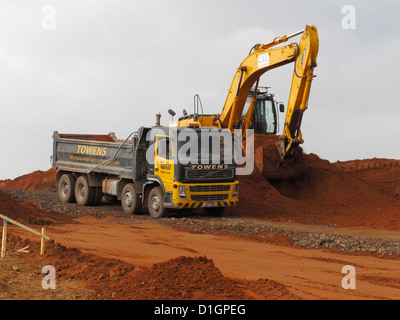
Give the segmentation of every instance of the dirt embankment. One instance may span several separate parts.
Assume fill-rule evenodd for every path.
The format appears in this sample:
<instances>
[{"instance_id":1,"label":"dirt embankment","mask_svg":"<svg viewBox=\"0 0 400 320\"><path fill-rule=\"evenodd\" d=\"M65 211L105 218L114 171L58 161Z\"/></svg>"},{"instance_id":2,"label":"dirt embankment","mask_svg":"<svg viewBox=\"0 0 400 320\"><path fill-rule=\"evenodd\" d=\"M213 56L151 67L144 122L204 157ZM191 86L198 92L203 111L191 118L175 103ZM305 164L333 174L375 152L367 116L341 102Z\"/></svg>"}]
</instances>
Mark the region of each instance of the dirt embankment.
<instances>
[{"instance_id":1,"label":"dirt embankment","mask_svg":"<svg viewBox=\"0 0 400 320\"><path fill-rule=\"evenodd\" d=\"M55 187L56 170L52 168L50 170L44 171L39 170L16 178L12 180L10 179L0 181L0 189L14 189L35 190L53 188Z\"/></svg>"},{"instance_id":2,"label":"dirt embankment","mask_svg":"<svg viewBox=\"0 0 400 320\"><path fill-rule=\"evenodd\" d=\"M256 165L253 174L248 176L239 176L240 186L240 204L232 210L235 215L247 215L276 220L292 220L305 223L316 223L341 226L342 227L368 227L395 230L400 230L400 200L397 191L400 187L400 160L385 160L379 165L371 165L375 160L358 160L350 164L344 163L334 163L321 159L315 154L301 154L301 160L303 167L303 172L298 178L294 179L267 181ZM259 150L265 146L265 150L271 150L271 140L256 135L255 146ZM355 171L353 163L357 164Z\"/></svg>"},{"instance_id":3,"label":"dirt embankment","mask_svg":"<svg viewBox=\"0 0 400 320\"><path fill-rule=\"evenodd\" d=\"M374 159L362 160L355 160L343 162L336 162L335 166L342 171L349 173L370 185L374 188L390 196L400 199L400 161L391 159L382 159L372 158Z\"/></svg>"},{"instance_id":4,"label":"dirt embankment","mask_svg":"<svg viewBox=\"0 0 400 320\"><path fill-rule=\"evenodd\" d=\"M45 211L41 210L36 206L29 201L18 202L10 196L0 190L0 214L1 214L22 223L41 225L47 225L65 223L69 223L73 221L73 217L59 212L51 211Z\"/></svg>"}]
</instances>

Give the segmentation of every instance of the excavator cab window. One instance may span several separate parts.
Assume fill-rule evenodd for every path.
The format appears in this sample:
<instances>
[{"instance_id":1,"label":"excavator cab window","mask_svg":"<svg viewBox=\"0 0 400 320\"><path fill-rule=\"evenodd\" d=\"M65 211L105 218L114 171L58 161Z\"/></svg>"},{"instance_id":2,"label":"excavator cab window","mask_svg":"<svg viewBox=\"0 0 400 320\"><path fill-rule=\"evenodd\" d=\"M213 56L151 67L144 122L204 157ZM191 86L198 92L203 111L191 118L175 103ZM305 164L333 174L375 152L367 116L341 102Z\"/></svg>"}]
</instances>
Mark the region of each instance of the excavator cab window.
<instances>
[{"instance_id":1,"label":"excavator cab window","mask_svg":"<svg viewBox=\"0 0 400 320\"><path fill-rule=\"evenodd\" d=\"M275 104L272 98L267 97L263 96L257 96L257 99L253 114L252 119L250 123L250 129L254 129L254 132L258 134L265 134L267 135L272 134L276 134L278 130L277 127L278 120L277 119L277 114ZM248 111L250 105L251 97L249 97L246 102L241 118L243 119L246 115Z\"/></svg>"},{"instance_id":2,"label":"excavator cab window","mask_svg":"<svg viewBox=\"0 0 400 320\"><path fill-rule=\"evenodd\" d=\"M276 117L275 106L272 100L258 100L256 104L254 116L255 129L255 133L266 134L276 134Z\"/></svg>"}]
</instances>

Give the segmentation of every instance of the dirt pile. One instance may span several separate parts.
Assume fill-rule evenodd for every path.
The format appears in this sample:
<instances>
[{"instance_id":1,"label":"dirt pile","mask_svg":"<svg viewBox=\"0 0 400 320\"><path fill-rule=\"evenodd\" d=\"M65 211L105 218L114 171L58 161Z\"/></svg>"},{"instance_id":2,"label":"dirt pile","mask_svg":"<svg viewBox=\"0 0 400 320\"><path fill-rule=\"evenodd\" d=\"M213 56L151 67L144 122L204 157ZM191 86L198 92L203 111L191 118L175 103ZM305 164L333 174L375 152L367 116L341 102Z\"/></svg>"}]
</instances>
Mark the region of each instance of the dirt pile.
<instances>
[{"instance_id":1,"label":"dirt pile","mask_svg":"<svg viewBox=\"0 0 400 320\"><path fill-rule=\"evenodd\" d=\"M132 276L117 282L108 288L106 292L115 292L115 299L153 299L158 300L163 299L173 299L177 300L182 299L197 299L201 300L208 299L254 299L258 298L265 299L275 299L280 298L293 299L296 297L288 292L286 288L277 282L264 279L260 279L256 281L248 281L232 279L224 276L211 260L206 257L188 257L182 256L162 263L155 264L150 268L145 268L133 271Z\"/></svg>"},{"instance_id":2,"label":"dirt pile","mask_svg":"<svg viewBox=\"0 0 400 320\"><path fill-rule=\"evenodd\" d=\"M72 221L72 216L66 215L61 213L44 211L39 209L29 201L25 201L21 203L15 200L4 192L0 191L0 214L1 214L17 221L26 224L44 225L48 225L56 223L67 223Z\"/></svg>"},{"instance_id":3,"label":"dirt pile","mask_svg":"<svg viewBox=\"0 0 400 320\"><path fill-rule=\"evenodd\" d=\"M358 178L367 183L376 189L390 196L393 196L400 199L400 160L386 159L382 159L372 158L374 159L348 161L344 162L338 162L334 163L337 168L344 172L346 172Z\"/></svg>"},{"instance_id":4,"label":"dirt pile","mask_svg":"<svg viewBox=\"0 0 400 320\"><path fill-rule=\"evenodd\" d=\"M273 135L257 135L256 133L254 140L254 164L256 169L267 179L297 178L302 174L304 166L303 150L300 146L296 150L296 154L295 161L279 166L278 165L281 159L278 150L279 136Z\"/></svg>"},{"instance_id":5,"label":"dirt pile","mask_svg":"<svg viewBox=\"0 0 400 320\"><path fill-rule=\"evenodd\" d=\"M347 172L368 171L375 170L375 169L379 170L383 172L389 172L398 173L400 169L400 160L391 159L387 159L371 158L373 159L358 160L342 161L338 161L333 164L340 169Z\"/></svg>"},{"instance_id":6,"label":"dirt pile","mask_svg":"<svg viewBox=\"0 0 400 320\"><path fill-rule=\"evenodd\" d=\"M136 268L129 264L119 260L100 257L89 253L83 253L78 249L66 247L51 240L46 243L46 250L44 255L40 255L40 243L29 239L23 239L10 233L7 237L7 254L6 258L13 255L15 250L23 248L28 248L28 253L23 253L23 259L31 264L37 265L39 272L46 265L53 265L56 269L57 288L61 284L73 280L83 287L91 290L92 295L85 298L98 299L97 292L100 288L106 288L111 282L124 277L129 272Z\"/></svg>"},{"instance_id":7,"label":"dirt pile","mask_svg":"<svg viewBox=\"0 0 400 320\"><path fill-rule=\"evenodd\" d=\"M16 178L12 180L10 179L0 181L0 189L18 189L31 190L50 189L55 188L56 170L52 168L46 171L41 171L39 170Z\"/></svg>"},{"instance_id":8,"label":"dirt pile","mask_svg":"<svg viewBox=\"0 0 400 320\"><path fill-rule=\"evenodd\" d=\"M303 172L298 179L267 181L257 166L250 176L239 176L240 186L240 201L238 206L232 210L234 214L255 216L270 219L281 219L309 223L317 223L350 227L358 227L362 226L395 230L400 230L400 201L390 192L383 192L387 186L389 176L394 177L393 172L400 169L397 165L390 166L391 171L386 173L386 180L382 181L382 172L371 168L356 171L352 170L345 170L341 167L326 160L321 159L315 154L302 154ZM266 150L271 150L271 144L268 140L256 135L255 140L255 147L262 148L264 144ZM395 177L390 183L396 184L399 180ZM380 166L386 170L389 166Z\"/></svg>"},{"instance_id":9,"label":"dirt pile","mask_svg":"<svg viewBox=\"0 0 400 320\"><path fill-rule=\"evenodd\" d=\"M97 135L93 136L94 137L89 140L95 141L110 142L115 142L113 138L108 135Z\"/></svg>"}]
</instances>

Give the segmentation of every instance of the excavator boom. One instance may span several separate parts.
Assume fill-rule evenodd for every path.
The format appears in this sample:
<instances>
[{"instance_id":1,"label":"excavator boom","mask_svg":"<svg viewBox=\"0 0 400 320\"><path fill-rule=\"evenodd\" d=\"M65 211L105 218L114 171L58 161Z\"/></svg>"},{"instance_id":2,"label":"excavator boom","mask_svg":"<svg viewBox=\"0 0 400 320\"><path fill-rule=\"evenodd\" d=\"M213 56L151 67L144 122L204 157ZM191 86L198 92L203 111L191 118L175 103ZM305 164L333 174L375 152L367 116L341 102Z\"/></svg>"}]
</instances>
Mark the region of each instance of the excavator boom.
<instances>
[{"instance_id":1,"label":"excavator boom","mask_svg":"<svg viewBox=\"0 0 400 320\"><path fill-rule=\"evenodd\" d=\"M237 70L233 80L220 117L221 126L229 129L233 132L234 128L239 128L242 112L250 91L255 86L257 88L260 77L266 72L273 69L287 64L295 61L295 63L284 129L279 146L279 152L282 159L291 154L292 148L294 148L303 142L301 135L300 128L303 112L307 109L307 105L313 73L314 67L316 67L316 58L318 51L318 36L316 26L306 26L304 31L298 32L292 35L278 38L267 44L254 46L252 51L241 64ZM285 42L292 37L301 33L303 34L299 44L292 43L282 47L276 47L276 45ZM255 98L254 98L245 119L247 130L254 108ZM254 91L256 95L257 89Z\"/></svg>"}]
</instances>

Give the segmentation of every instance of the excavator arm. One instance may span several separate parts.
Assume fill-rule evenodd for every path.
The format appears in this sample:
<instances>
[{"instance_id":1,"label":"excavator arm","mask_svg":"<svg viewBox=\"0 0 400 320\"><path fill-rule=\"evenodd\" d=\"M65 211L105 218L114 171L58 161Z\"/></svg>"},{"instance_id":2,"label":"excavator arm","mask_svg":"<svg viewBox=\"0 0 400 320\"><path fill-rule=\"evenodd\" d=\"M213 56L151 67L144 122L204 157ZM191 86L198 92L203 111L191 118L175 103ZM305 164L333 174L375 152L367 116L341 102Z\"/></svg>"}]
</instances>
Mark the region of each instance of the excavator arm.
<instances>
[{"instance_id":1,"label":"excavator arm","mask_svg":"<svg viewBox=\"0 0 400 320\"><path fill-rule=\"evenodd\" d=\"M318 51L318 36L316 26L306 26L304 30L288 36L278 37L271 42L263 45L256 45L237 70L233 80L225 103L219 119L222 127L226 127L233 132L234 129L239 127L241 117L245 103L250 91L254 85L257 87L261 76L266 72L273 69L290 63L295 62L292 81L283 133L278 146L279 153L282 160L288 157L292 157L295 148L303 142L300 129L303 112L307 109L308 99L313 76L313 71L316 66L316 59ZM248 113L244 119L245 129L248 129L254 108L256 89L250 105ZM299 34L303 34L299 44L292 43L285 46L277 47L276 46Z\"/></svg>"},{"instance_id":2,"label":"excavator arm","mask_svg":"<svg viewBox=\"0 0 400 320\"><path fill-rule=\"evenodd\" d=\"M295 64L294 69L286 116L284 128L278 147L279 152L282 159L288 156L293 156L293 151L295 147L304 142L302 138L300 127L304 111L307 110L312 78L316 76L313 73L314 68L317 66L316 59L318 52L318 35L315 27L306 27L298 47L298 52Z\"/></svg>"}]
</instances>

